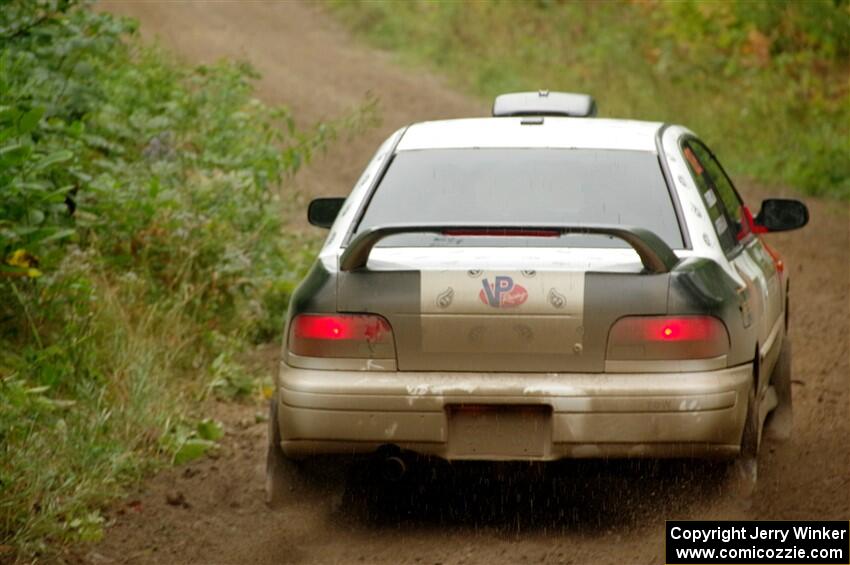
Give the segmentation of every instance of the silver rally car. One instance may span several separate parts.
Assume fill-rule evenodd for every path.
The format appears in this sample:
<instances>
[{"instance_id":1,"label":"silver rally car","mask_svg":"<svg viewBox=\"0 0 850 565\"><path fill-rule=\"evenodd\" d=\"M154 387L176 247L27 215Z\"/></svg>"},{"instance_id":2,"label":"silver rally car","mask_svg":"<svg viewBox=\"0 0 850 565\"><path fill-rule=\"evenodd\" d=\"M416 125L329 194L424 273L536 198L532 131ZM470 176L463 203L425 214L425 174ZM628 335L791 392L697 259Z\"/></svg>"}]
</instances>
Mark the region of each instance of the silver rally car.
<instances>
[{"instance_id":1,"label":"silver rally car","mask_svg":"<svg viewBox=\"0 0 850 565\"><path fill-rule=\"evenodd\" d=\"M809 220L803 203L769 198L754 217L710 149L688 128L663 123L595 118L596 103L586 95L542 91L498 96L491 117L417 123L397 131L382 145L347 198L321 198L310 203L309 221L330 231L317 260L291 301L270 421L267 492L271 504L285 499L303 472L300 460L316 455L416 453L451 460L555 460L563 458L701 457L756 457L768 413L789 430L791 414L790 344L787 339L788 275L780 258L758 234L800 228Z\"/></svg>"}]
</instances>

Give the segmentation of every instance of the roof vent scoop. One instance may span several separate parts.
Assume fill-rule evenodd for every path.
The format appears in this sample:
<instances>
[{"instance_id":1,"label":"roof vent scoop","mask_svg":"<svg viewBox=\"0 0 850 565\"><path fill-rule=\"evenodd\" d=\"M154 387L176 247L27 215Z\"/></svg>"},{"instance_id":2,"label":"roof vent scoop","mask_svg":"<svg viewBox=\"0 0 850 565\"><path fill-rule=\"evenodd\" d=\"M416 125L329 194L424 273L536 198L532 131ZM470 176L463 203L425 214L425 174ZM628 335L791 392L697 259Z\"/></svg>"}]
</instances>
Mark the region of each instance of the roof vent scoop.
<instances>
[{"instance_id":1,"label":"roof vent scoop","mask_svg":"<svg viewBox=\"0 0 850 565\"><path fill-rule=\"evenodd\" d=\"M522 92L503 94L496 97L492 111L493 117L528 116L556 116L579 117L594 117L597 113L596 101L590 95L577 93L551 92L547 90L542 90L537 92Z\"/></svg>"}]
</instances>

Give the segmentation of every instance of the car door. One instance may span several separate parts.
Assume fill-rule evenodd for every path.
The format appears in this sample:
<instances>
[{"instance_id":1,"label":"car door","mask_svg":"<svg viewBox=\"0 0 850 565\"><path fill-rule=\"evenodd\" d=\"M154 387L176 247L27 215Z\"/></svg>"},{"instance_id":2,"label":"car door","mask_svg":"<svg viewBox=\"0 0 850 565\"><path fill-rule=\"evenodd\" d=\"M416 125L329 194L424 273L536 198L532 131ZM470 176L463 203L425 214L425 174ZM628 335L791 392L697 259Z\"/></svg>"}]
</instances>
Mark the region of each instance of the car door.
<instances>
[{"instance_id":1,"label":"car door","mask_svg":"<svg viewBox=\"0 0 850 565\"><path fill-rule=\"evenodd\" d=\"M756 324L759 343L760 367L764 375L769 375L776 361L784 334L784 302L781 278L773 260L758 237L753 234L742 199L717 159L706 145L695 138L687 138L682 145L683 153L713 224L717 236L729 262L744 282L740 290L742 311L745 325ZM761 379L759 392L764 393L769 379Z\"/></svg>"}]
</instances>

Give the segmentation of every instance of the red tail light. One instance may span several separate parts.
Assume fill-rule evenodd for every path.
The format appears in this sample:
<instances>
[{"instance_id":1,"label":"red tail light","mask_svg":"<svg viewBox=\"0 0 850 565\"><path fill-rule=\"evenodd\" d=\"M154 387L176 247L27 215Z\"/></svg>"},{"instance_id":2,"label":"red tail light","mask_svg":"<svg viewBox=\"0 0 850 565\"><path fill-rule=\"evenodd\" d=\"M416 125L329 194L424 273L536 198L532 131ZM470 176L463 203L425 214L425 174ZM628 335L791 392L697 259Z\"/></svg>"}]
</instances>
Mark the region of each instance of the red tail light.
<instances>
[{"instance_id":1,"label":"red tail light","mask_svg":"<svg viewBox=\"0 0 850 565\"><path fill-rule=\"evenodd\" d=\"M612 327L609 334L607 359L612 360L667 360L708 359L726 354L729 349L729 337L725 326L719 319L709 316L634 316L619 319Z\"/></svg>"},{"instance_id":2,"label":"red tail light","mask_svg":"<svg viewBox=\"0 0 850 565\"><path fill-rule=\"evenodd\" d=\"M289 351L297 355L316 357L359 358L395 358L395 351L393 335L390 324L382 316L361 314L300 314L293 319L290 325L288 344Z\"/></svg>"}]
</instances>

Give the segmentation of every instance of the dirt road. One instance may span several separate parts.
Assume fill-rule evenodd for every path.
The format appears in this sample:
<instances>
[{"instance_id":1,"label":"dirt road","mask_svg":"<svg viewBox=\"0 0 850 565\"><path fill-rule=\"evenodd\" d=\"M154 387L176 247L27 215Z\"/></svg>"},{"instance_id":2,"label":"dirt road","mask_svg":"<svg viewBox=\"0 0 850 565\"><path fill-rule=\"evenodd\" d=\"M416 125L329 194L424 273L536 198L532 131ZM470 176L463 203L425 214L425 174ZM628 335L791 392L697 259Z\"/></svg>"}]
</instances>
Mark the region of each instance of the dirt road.
<instances>
[{"instance_id":1,"label":"dirt road","mask_svg":"<svg viewBox=\"0 0 850 565\"><path fill-rule=\"evenodd\" d=\"M146 483L140 492L115 506L104 542L79 550L80 561L95 563L541 563L663 563L663 520L676 518L843 519L850 517L850 381L848 287L850 280L850 239L847 206L808 198L813 221L807 229L793 234L769 236L770 241L784 255L793 275L791 333L794 344L795 434L788 443L768 443L761 455L758 487L751 499L738 500L728 491L721 466L673 463L609 464L563 464L550 476L502 474L492 467L464 467L447 482L421 481L417 486L390 488L362 477L351 478L344 498L323 498L273 514L262 502L266 424L254 422L260 406L223 404L216 408L227 429L222 455L165 472ZM383 136L405 123L429 118L487 114L488 102L463 96L424 72L399 68L390 57L361 46L317 7L293 3L230 3L122 2L106 8L140 18L144 35L159 35L164 43L191 61L205 62L229 55L249 60L264 74L258 93L268 101L287 103L302 122L337 116L361 103L368 90L380 98L383 125L351 141L341 141L297 177L297 189L306 195L345 195ZM768 192L752 185L743 189L755 205ZM274 369L274 348L268 348L269 371Z\"/></svg>"}]
</instances>

